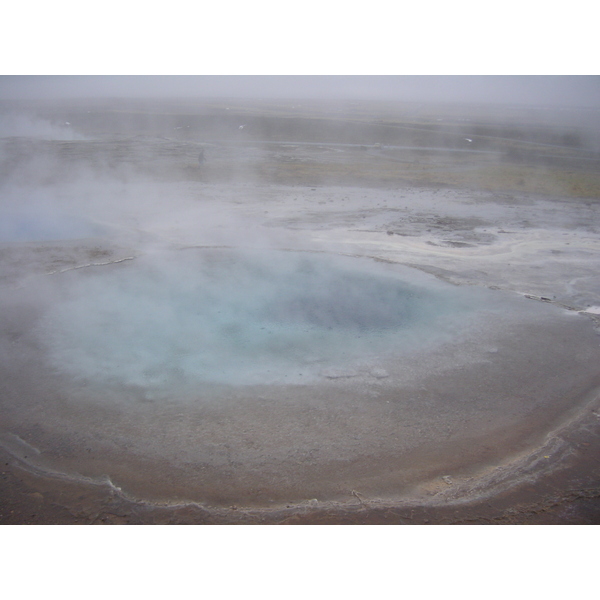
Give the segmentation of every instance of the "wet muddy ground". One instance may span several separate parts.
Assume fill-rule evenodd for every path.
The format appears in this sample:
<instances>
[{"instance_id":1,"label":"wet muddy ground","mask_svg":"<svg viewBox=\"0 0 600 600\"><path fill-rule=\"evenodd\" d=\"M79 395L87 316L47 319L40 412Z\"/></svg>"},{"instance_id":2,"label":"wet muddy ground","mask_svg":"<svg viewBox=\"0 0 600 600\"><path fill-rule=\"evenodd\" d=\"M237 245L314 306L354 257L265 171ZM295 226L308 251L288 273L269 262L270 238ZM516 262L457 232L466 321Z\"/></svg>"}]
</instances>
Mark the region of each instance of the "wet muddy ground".
<instances>
[{"instance_id":1,"label":"wet muddy ground","mask_svg":"<svg viewBox=\"0 0 600 600\"><path fill-rule=\"evenodd\" d=\"M541 121L534 127L514 115L499 117L470 112L471 123L449 110L414 115L408 107L392 114L380 107L376 118L357 107L341 116L319 109L218 105L193 109L75 107L68 113L39 108L26 130L2 138L3 210L0 251L3 315L0 522L9 523L288 523L293 524L596 523L600 514L599 454L600 402L600 254L597 155L593 141L569 125ZM127 346L131 358L99 349L107 338L96 333L82 346L78 335L54 334L58 323L75 323L71 331L93 331L89 309L117 306L116 289L139 295L141 309L154 311L131 335L137 339L157 330L142 346L165 345L164 331L177 331L179 345L190 326L181 307L168 317L156 307L170 302L147 287L126 288L146 266L158 282L193 281L192 271L160 270L165 256L204 256L216 252L267 252L285 269L280 256L327 257L391 270L389 276L471 299L477 305L463 325L442 321L448 336L440 340L424 329L408 349L369 351L349 361L322 355L306 357L294 381L234 382L196 380L191 370L150 373L140 367L132 384L128 364L144 365L143 348ZM108 314L122 329L135 321L135 315L117 308ZM82 285L97 281L94 305ZM297 296L286 303L284 312L298 308ZM309 317L323 326L323 309ZM339 323L338 314L326 309L325 316ZM229 333L241 335L229 321Z\"/></svg>"}]
</instances>

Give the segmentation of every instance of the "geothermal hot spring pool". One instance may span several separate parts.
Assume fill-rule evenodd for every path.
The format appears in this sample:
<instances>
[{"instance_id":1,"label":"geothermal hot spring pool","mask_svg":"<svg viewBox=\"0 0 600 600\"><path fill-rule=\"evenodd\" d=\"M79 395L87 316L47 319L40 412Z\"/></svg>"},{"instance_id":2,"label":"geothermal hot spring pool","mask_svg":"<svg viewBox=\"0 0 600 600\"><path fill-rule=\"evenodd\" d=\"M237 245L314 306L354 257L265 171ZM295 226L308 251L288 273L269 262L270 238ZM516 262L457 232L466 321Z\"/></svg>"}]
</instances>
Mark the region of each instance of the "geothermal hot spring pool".
<instances>
[{"instance_id":1,"label":"geothermal hot spring pool","mask_svg":"<svg viewBox=\"0 0 600 600\"><path fill-rule=\"evenodd\" d=\"M348 374L366 364L379 379L385 376L378 363L390 352L413 350L449 336L473 308L473 298L463 290L444 290L400 269L365 260L289 252L190 250L156 256L146 256L135 263L115 266L109 272L63 273L55 304L39 325L47 332L47 349L56 367L89 384L137 387L147 397L170 397L198 391L198 386L209 384L244 385L277 384L301 384Z\"/></svg>"},{"instance_id":2,"label":"geothermal hot spring pool","mask_svg":"<svg viewBox=\"0 0 600 600\"><path fill-rule=\"evenodd\" d=\"M195 501L208 505L273 505L349 498L357 490L369 497L401 497L433 478L474 476L539 442L545 430L574 405L590 386L589 374L600 358L595 335L583 317L558 307L530 301L518 295L472 286L454 286L406 266L369 259L316 252L211 248L153 251L133 259L31 277L2 295L2 310L7 317L1 338L3 419L2 444L33 471L74 480L108 482L133 498L165 502Z\"/></svg>"}]
</instances>

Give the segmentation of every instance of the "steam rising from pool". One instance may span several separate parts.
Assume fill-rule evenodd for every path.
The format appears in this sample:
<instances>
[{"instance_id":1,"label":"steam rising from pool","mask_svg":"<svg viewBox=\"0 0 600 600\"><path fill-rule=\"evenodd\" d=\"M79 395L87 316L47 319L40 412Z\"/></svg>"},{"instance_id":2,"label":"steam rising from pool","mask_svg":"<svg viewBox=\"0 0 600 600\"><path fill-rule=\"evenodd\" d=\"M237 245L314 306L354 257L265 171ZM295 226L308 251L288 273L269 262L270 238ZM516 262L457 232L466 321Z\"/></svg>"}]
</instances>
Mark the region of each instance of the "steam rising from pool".
<instances>
[{"instance_id":1,"label":"steam rising from pool","mask_svg":"<svg viewBox=\"0 0 600 600\"><path fill-rule=\"evenodd\" d=\"M71 212L66 205L62 205L52 194L37 190L24 190L9 188L9 191L4 190L0 203L2 217L0 221L0 243L9 242L21 242L67 240L101 235L105 232L103 227L80 214L81 210Z\"/></svg>"},{"instance_id":2,"label":"steam rising from pool","mask_svg":"<svg viewBox=\"0 0 600 600\"><path fill-rule=\"evenodd\" d=\"M464 291L421 279L409 269L375 263L371 260L277 251L247 251L193 249L145 256L130 262L63 273L53 278L59 297L42 321L43 335L53 367L88 384L138 386L155 394L168 394L205 383L242 385L276 383L300 384L322 377L326 369L346 367L367 361L373 364L389 352L408 351L452 334L459 327L458 320L470 304Z\"/></svg>"}]
</instances>

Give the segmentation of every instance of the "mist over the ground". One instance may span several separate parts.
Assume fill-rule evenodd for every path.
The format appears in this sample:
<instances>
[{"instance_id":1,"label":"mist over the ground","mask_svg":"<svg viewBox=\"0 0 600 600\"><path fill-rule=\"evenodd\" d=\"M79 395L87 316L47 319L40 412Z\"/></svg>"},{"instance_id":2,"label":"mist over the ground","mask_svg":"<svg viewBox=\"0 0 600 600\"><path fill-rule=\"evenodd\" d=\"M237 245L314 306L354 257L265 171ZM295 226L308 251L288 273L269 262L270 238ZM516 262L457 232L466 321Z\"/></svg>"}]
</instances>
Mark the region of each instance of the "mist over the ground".
<instances>
[{"instance_id":1,"label":"mist over the ground","mask_svg":"<svg viewBox=\"0 0 600 600\"><path fill-rule=\"evenodd\" d=\"M122 76L0 76L0 99L15 99L124 98L269 98L393 100L400 101L440 103L471 103L560 106L567 107L598 107L600 103L600 76L511 76L443 75L439 76L343 75L301 76L297 75L187 76Z\"/></svg>"},{"instance_id":2,"label":"mist over the ground","mask_svg":"<svg viewBox=\"0 0 600 600\"><path fill-rule=\"evenodd\" d=\"M0 201L3 213L0 236L5 241L72 239L112 228L140 232L145 222L160 220L186 222L186 243L211 243L263 239L266 245L278 234L261 226L262 214L251 224L245 216L243 226L236 211L203 199L191 207L171 185L176 182L210 194L210 185L247 185L246 194L254 195L253 184L280 183L311 186L347 183L359 186L380 187L412 182L558 193L565 192L594 197L600 146L600 78L583 76L72 76L4 76L0 78Z\"/></svg>"}]
</instances>

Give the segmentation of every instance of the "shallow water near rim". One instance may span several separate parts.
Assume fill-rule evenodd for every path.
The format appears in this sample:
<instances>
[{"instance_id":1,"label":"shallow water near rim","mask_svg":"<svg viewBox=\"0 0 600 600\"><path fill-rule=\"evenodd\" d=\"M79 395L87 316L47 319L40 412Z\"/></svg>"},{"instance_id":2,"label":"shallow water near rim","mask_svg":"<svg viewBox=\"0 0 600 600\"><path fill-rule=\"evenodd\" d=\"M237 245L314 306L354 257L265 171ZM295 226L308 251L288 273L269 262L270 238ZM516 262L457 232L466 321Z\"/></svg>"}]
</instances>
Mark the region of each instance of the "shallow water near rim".
<instances>
[{"instance_id":1,"label":"shallow water near rim","mask_svg":"<svg viewBox=\"0 0 600 600\"><path fill-rule=\"evenodd\" d=\"M153 394L172 395L176 390L205 383L244 385L272 383L308 383L335 369L351 368L355 363L393 352L409 352L448 338L480 301L480 294L438 283L413 270L370 260L309 253L192 249L149 256L101 270L74 271L54 277L58 298L39 325L52 364L74 378L98 385L115 384L139 386Z\"/></svg>"}]
</instances>

